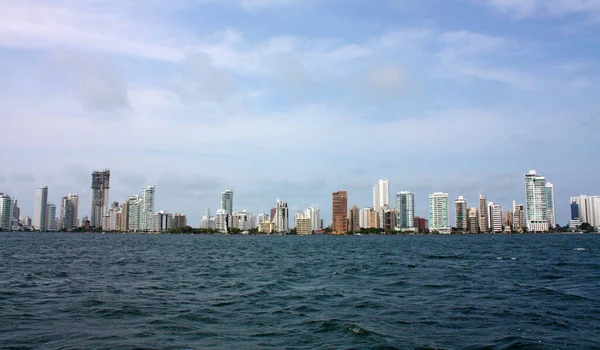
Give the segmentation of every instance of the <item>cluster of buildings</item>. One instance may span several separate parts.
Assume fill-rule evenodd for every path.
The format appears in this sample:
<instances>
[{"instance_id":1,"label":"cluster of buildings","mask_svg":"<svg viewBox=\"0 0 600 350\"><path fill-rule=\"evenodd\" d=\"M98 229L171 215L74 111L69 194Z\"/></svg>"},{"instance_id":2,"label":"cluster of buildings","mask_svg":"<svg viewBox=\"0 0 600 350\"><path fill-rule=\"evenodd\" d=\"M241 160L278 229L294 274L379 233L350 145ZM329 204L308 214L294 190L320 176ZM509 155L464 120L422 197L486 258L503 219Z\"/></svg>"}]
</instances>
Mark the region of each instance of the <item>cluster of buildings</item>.
<instances>
[{"instance_id":1,"label":"cluster of buildings","mask_svg":"<svg viewBox=\"0 0 600 350\"><path fill-rule=\"evenodd\" d=\"M110 177L110 170L92 172L92 199L90 217L84 216L80 222L79 217L79 194L71 193L61 198L60 211L57 212L57 206L48 200L48 185L36 189L33 219L29 217L19 217L20 210L17 205L17 201L4 194L0 194L0 228L4 231L14 231L26 229L31 229L44 232L49 231L68 231L79 228L100 228L104 231L137 232L165 232L172 228L185 227L188 223L184 214L171 214L163 211L155 212L154 207L155 185L148 186L142 190L142 194L131 196L121 203L115 202L109 203Z\"/></svg>"},{"instance_id":2,"label":"cluster of buildings","mask_svg":"<svg viewBox=\"0 0 600 350\"><path fill-rule=\"evenodd\" d=\"M415 216L415 195L409 191L400 191L395 196L395 203L390 200L389 180L381 179L373 187L373 205L362 209L355 205L348 207L348 194L345 190L332 193L332 216L331 233L344 234L370 229L420 233L428 232L445 234L456 233L548 232L556 226L554 185L546 181L545 177L532 170L525 177L525 204L518 204L514 200L511 209L504 209L480 193L477 205L469 207L466 197L460 196L454 200L454 227L450 222L450 205L448 193L436 192L429 195L429 218ZM133 195L121 202L109 202L110 170L92 172L92 201L89 221L86 215L79 221L79 194L71 193L62 197L59 212L56 205L48 201L48 186L42 186L35 191L34 217L21 217L17 199L0 192L0 229L4 231L20 230L26 228L42 231L72 230L78 228L101 228L105 231L132 232L162 232L187 226L186 215L155 210L155 186L151 185L142 189L141 194ZM303 235L325 232L319 209L312 207L303 210L290 217L288 203L279 199L269 213L262 212L256 216L245 210L237 212L233 210L234 191L226 190L221 193L221 205L214 215L207 208L200 223L200 228L221 232L243 232L253 230L268 234L283 234L291 232L290 222L293 218L293 231ZM585 223L597 228L600 226L600 196L581 195L570 199L571 216L570 227L577 227Z\"/></svg>"},{"instance_id":3,"label":"cluster of buildings","mask_svg":"<svg viewBox=\"0 0 600 350\"><path fill-rule=\"evenodd\" d=\"M271 209L269 214L262 212L255 216L245 210L238 212L233 211L233 203L234 193L231 189L221 192L221 207L216 212L215 216L211 216L210 209L207 208L203 216L199 227L203 229L215 230L221 232L231 232L237 230L243 232L255 229L259 232L268 234L287 233L291 232L290 223L290 217L288 203L278 199L275 207ZM311 234L320 231L322 227L319 208L307 208L303 211L296 214L294 218L294 227L297 234Z\"/></svg>"},{"instance_id":4,"label":"cluster of buildings","mask_svg":"<svg viewBox=\"0 0 600 350\"><path fill-rule=\"evenodd\" d=\"M583 223L587 223L596 228L600 227L600 196L579 195L579 196L570 198L571 219L569 225L571 227L579 226Z\"/></svg>"},{"instance_id":5,"label":"cluster of buildings","mask_svg":"<svg viewBox=\"0 0 600 350\"><path fill-rule=\"evenodd\" d=\"M469 207L465 196L460 196L454 200L455 226L450 225L450 206L448 193L436 192L429 195L429 219L414 216L414 194L408 190L396 193L395 207L390 206L389 181L384 179L378 181L373 188L373 206L359 210L358 206L352 206L348 212L347 191L334 192L332 202L333 225L331 230L335 234L344 234L366 228L372 228L416 233L431 232L445 234L454 233L477 233L528 232L548 232L556 226L556 216L553 184L546 181L544 176L538 174L532 169L525 177L526 205L518 204L513 200L512 210L504 210L500 205L488 200L485 196L480 194L478 206ZM596 212L596 217L600 217L594 208L600 208L600 199L595 203L595 199L600 197L581 196L572 198L572 224L581 224L581 219L593 221L592 225L598 226L600 221L589 220L590 215L584 213ZM580 208L586 208L583 212Z\"/></svg>"}]
</instances>

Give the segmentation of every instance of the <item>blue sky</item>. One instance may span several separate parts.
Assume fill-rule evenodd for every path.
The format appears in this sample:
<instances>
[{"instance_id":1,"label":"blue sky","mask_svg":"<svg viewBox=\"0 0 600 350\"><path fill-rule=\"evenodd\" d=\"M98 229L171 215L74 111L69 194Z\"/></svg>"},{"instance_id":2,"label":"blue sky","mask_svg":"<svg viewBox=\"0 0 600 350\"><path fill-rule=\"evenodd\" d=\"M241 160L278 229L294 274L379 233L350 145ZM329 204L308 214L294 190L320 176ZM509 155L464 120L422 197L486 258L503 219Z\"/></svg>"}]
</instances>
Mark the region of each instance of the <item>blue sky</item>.
<instances>
[{"instance_id":1,"label":"blue sky","mask_svg":"<svg viewBox=\"0 0 600 350\"><path fill-rule=\"evenodd\" d=\"M310 206L320 207L326 224L331 218L331 193L340 189L349 191L349 205L372 206L372 186L380 177L389 179L392 193L407 189L415 192L416 215L427 216L427 194L436 191L448 192L452 200L461 194L474 206L480 193L509 209L513 199L524 203L524 173L533 168L555 184L558 224L568 222L569 196L598 193L599 149L596 145L599 118L600 0L379 0L237 0L127 1L91 0L18 1L0 0L0 124L5 152L0 153L0 191L19 198L23 215L32 215L35 187L49 185L50 200L56 203L69 192L81 193L80 215L89 214L91 170L109 168L112 172L111 201L121 201L150 184L157 185L156 209L187 213L190 225L197 226L205 207L217 210L222 189L235 190L234 210L269 211L278 198L288 201L292 212Z\"/></svg>"}]
</instances>

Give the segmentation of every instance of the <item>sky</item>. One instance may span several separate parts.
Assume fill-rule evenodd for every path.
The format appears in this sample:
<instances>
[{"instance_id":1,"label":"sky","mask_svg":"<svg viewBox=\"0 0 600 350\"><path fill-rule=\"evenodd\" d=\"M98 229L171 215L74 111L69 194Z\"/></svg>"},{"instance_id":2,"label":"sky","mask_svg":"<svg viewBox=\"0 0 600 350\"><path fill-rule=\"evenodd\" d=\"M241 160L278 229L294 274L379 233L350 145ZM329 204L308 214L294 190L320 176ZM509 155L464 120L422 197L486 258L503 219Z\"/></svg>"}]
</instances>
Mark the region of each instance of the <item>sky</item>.
<instances>
[{"instance_id":1,"label":"sky","mask_svg":"<svg viewBox=\"0 0 600 350\"><path fill-rule=\"evenodd\" d=\"M372 187L379 178L389 179L392 194L406 189L415 193L415 215L428 217L428 193L449 192L450 202L462 194L471 206L477 206L479 193L510 210L513 200L524 203L524 174L533 169L555 185L557 222L563 226L569 219L569 196L598 193L600 106L600 0L175 0L0 0L0 128L4 151L0 153L0 191L19 199L22 215L33 215L35 188L49 185L49 200L59 205L61 197L71 192L80 193L80 216L89 215L91 203L91 174L94 169L111 169L110 200L121 202L151 184L156 186L156 210L185 213L191 226L198 226L205 208L219 209L221 190L234 189L234 211L269 212L279 198L288 202L291 214L308 206L319 207L326 225L331 221L331 194L337 190L348 190L349 206L372 207Z\"/></svg>"}]
</instances>

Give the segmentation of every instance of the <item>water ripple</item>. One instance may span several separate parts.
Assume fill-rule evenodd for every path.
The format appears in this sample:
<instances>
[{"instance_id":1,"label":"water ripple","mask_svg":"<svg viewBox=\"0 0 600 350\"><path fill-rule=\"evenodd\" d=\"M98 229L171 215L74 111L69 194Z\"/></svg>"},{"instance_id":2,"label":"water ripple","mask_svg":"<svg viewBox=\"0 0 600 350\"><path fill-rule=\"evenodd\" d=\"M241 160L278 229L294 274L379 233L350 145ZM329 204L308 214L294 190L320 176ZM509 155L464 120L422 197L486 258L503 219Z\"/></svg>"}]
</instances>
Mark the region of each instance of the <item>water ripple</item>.
<instances>
[{"instance_id":1,"label":"water ripple","mask_svg":"<svg viewBox=\"0 0 600 350\"><path fill-rule=\"evenodd\" d=\"M387 349L487 348L494 349L598 348L600 329L600 235L417 236L309 237L287 237L143 235L42 234L0 233L0 349L54 348L119 349L275 348L296 349L338 349L354 348Z\"/></svg>"}]
</instances>

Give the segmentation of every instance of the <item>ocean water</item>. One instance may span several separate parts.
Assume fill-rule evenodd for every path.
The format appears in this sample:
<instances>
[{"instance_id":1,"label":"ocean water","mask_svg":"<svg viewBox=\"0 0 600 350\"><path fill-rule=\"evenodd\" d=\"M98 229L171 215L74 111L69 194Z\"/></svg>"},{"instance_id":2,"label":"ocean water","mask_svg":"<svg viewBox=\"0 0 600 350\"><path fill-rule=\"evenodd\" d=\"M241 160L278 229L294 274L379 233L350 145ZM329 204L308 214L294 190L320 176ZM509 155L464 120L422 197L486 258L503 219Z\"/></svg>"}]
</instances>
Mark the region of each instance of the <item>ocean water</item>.
<instances>
[{"instance_id":1,"label":"ocean water","mask_svg":"<svg viewBox=\"0 0 600 350\"><path fill-rule=\"evenodd\" d=\"M545 349L600 348L600 235L353 236L345 237L154 235L35 233L0 233L0 349L135 349L307 349L510 348Z\"/></svg>"}]
</instances>

